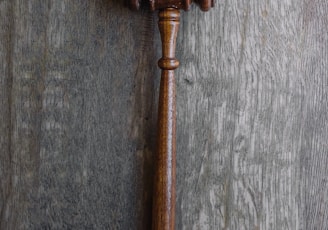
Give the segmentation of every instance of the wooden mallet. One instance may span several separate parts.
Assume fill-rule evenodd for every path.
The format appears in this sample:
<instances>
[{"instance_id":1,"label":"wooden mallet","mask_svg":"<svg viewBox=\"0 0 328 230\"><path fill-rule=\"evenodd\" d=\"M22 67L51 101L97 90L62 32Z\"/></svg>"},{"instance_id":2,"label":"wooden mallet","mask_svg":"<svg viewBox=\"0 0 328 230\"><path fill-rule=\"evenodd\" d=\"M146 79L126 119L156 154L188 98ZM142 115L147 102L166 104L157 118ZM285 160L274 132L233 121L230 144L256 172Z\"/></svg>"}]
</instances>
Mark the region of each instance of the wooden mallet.
<instances>
[{"instance_id":1,"label":"wooden mallet","mask_svg":"<svg viewBox=\"0 0 328 230\"><path fill-rule=\"evenodd\" d=\"M173 230L175 223L175 192L176 170L176 87L174 74L174 70L179 66L179 61L175 58L176 40L178 31L180 14L180 9L189 10L192 0L148 0L143 1L135 0L127 0L127 5L134 10L138 10L141 4L149 4L152 11L159 10L159 20L158 24L161 36L162 46L162 57L158 62L158 66L162 69L161 76L159 100L158 121L157 146L155 168L153 197L152 218L152 230ZM214 6L214 0L194 0L204 12Z\"/></svg>"}]
</instances>

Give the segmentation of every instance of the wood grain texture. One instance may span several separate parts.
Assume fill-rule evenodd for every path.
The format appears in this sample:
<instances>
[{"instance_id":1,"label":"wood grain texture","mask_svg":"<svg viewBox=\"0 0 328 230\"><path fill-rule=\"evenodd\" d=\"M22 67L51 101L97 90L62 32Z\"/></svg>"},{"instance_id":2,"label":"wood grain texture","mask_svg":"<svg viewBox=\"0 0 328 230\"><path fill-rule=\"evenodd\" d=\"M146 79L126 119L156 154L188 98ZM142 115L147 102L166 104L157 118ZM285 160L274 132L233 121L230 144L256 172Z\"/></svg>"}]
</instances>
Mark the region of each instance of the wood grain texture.
<instances>
[{"instance_id":1,"label":"wood grain texture","mask_svg":"<svg viewBox=\"0 0 328 230\"><path fill-rule=\"evenodd\" d=\"M1 58L1 71L5 73L1 77L1 89L6 89L10 84L5 82L12 81L12 90L1 91L1 120L1 157L1 183L6 185L1 188L1 229L135 229L150 225L151 201L151 191L145 192L144 187L151 187L150 163L152 155L152 117L153 79L147 76L153 76L156 66L151 62L156 58L152 43L153 27L153 16L144 11L133 14L117 2L99 1L49 1L33 0L27 1L1 1L2 24L9 29L1 31L1 50L5 51Z\"/></svg>"},{"instance_id":2,"label":"wood grain texture","mask_svg":"<svg viewBox=\"0 0 328 230\"><path fill-rule=\"evenodd\" d=\"M177 229L327 229L328 194L327 171L328 150L326 141L328 132L327 121L327 63L327 18L328 6L326 1L282 1L246 1L219 1L214 9L204 15L197 11L186 14L181 27L182 35L177 43L181 45L181 65L177 72L178 80L177 93L178 129L177 150L177 221Z\"/></svg>"},{"instance_id":3,"label":"wood grain texture","mask_svg":"<svg viewBox=\"0 0 328 230\"><path fill-rule=\"evenodd\" d=\"M159 76L156 61L160 56L160 36L154 24L154 16L146 11L131 12L118 1L90 0L73 1L65 0L0 0L0 209L0 229L150 229L152 161L155 138ZM316 230L328 228L328 73L328 17L328 3L324 0L283 1L233 0L216 2L216 6L205 14L195 7L182 15L177 46L177 59L181 60L177 74L177 184L176 229L259 229L263 230L292 229Z\"/></svg>"}]
</instances>

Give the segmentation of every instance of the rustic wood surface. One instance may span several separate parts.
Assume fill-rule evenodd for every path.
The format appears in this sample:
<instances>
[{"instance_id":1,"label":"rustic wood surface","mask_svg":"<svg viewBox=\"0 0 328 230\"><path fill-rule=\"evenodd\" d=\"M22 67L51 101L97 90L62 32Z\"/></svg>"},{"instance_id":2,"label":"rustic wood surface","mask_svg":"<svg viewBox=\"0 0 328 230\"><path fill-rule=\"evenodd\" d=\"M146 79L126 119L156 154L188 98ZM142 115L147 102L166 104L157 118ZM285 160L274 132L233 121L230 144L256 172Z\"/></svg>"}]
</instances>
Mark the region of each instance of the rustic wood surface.
<instances>
[{"instance_id":1,"label":"rustic wood surface","mask_svg":"<svg viewBox=\"0 0 328 230\"><path fill-rule=\"evenodd\" d=\"M107 0L0 0L0 223L1 229L150 229L152 161L156 130L157 100L160 73L155 64L161 55L159 33L156 25L157 16L145 10L132 12L124 8L122 2ZM261 229L265 230L296 229L328 229L328 4L326 0L281 1L267 0L233 0L229 1L216 1L216 6L205 14L194 6L188 13L182 12L177 46L177 56L181 67L176 71L177 81L177 184L176 229Z\"/></svg>"}]
</instances>

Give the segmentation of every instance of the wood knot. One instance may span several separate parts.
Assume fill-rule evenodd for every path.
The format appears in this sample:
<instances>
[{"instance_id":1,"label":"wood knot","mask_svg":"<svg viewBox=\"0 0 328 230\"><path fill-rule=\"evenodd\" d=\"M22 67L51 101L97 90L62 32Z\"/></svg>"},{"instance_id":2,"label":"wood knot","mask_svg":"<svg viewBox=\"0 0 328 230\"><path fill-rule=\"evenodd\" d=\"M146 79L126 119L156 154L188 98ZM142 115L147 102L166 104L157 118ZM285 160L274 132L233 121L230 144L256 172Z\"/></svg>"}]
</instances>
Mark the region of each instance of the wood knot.
<instances>
[{"instance_id":1,"label":"wood knot","mask_svg":"<svg viewBox=\"0 0 328 230\"><path fill-rule=\"evenodd\" d=\"M161 69L166 70L173 70L177 68L178 68L179 64L179 61L175 58L163 58L165 57L161 58L158 62L158 65Z\"/></svg>"}]
</instances>

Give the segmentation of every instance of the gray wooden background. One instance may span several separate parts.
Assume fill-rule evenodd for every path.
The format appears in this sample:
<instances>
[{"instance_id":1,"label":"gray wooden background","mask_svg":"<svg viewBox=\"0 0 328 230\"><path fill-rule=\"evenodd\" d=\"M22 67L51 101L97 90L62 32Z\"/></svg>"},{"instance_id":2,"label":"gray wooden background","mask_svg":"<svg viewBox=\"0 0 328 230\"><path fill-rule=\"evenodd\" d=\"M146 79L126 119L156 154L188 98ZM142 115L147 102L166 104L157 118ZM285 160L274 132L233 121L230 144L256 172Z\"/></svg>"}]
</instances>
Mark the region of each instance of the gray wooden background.
<instances>
[{"instance_id":1,"label":"gray wooden background","mask_svg":"<svg viewBox=\"0 0 328 230\"><path fill-rule=\"evenodd\" d=\"M156 23L157 15L147 11L131 12L120 1L104 0L0 0L0 230L32 229L150 229L152 159L154 147L159 73L155 63L160 56L160 42ZM176 229L193 230L202 229L251 230L328 230L328 4L327 0L217 0L215 8L205 14L195 7L182 15L176 56L182 62L177 72L177 145L177 204Z\"/></svg>"}]
</instances>

